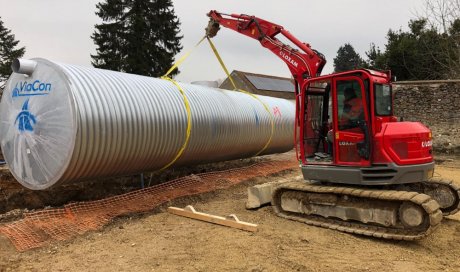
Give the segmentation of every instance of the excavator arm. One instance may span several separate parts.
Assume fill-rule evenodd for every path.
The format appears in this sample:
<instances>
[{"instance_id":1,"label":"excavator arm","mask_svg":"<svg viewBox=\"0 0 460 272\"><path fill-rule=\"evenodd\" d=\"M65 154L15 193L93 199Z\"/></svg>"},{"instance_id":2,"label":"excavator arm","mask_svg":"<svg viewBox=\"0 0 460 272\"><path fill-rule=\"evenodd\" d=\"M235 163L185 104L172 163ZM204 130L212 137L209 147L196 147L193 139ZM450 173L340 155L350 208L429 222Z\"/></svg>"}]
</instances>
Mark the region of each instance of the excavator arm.
<instances>
[{"instance_id":1,"label":"excavator arm","mask_svg":"<svg viewBox=\"0 0 460 272\"><path fill-rule=\"evenodd\" d=\"M295 37L281 26L254 16L221 13L212 9L208 14L210 21L206 30L207 37L214 37L222 26L233 30L259 41L261 45L272 52L287 64L296 82L296 93L298 93L298 83L300 87L305 79L319 76L326 62L324 55L311 48L309 44L302 42ZM298 49L292 47L284 43L275 37L278 35L282 35L295 45Z\"/></svg>"}]
</instances>

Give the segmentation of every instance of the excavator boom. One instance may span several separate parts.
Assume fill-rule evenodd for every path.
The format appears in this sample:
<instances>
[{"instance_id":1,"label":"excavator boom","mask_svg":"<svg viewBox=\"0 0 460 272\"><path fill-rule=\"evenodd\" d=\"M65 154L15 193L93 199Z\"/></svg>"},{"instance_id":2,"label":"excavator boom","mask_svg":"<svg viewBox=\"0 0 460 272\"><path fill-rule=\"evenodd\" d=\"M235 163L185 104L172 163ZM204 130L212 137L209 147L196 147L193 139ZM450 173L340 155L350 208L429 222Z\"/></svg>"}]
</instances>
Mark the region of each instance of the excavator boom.
<instances>
[{"instance_id":1,"label":"excavator boom","mask_svg":"<svg viewBox=\"0 0 460 272\"><path fill-rule=\"evenodd\" d=\"M251 38L258 40L262 46L268 49L286 63L293 76L294 80L301 86L306 79L319 76L326 62L324 55L311 48L309 44L301 42L288 31L281 26L276 24L254 16L250 16L242 14L226 14L213 10L208 13L210 21L206 30L208 37L214 37L217 33L221 26L231 29ZM277 38L278 35L282 35L293 44L296 48L284 43Z\"/></svg>"}]
</instances>

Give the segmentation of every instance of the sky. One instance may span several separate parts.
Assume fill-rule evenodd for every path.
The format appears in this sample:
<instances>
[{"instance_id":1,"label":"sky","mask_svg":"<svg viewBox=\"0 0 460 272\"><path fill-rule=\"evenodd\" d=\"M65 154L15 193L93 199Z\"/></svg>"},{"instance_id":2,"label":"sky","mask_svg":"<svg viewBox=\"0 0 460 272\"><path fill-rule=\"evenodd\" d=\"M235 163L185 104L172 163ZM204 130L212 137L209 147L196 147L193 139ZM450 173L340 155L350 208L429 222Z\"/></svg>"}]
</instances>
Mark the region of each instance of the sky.
<instances>
[{"instance_id":1,"label":"sky","mask_svg":"<svg viewBox=\"0 0 460 272\"><path fill-rule=\"evenodd\" d=\"M383 49L386 42L386 35L389 29L396 30L400 29L407 30L407 25L410 19L414 19L423 7L424 0L321 0L286 0L282 1L264 0L173 0L174 9L181 22L181 32L183 49L176 58L192 48L204 34L204 29L210 19L205 14L211 10L217 10L223 13L230 13L254 15L282 26L303 42L309 43L312 47L325 55L328 62L323 70L323 74L331 73L333 69L333 60L340 46L349 42L363 58L372 42ZM96 14L96 4L102 0L0 0L0 16L5 26L13 32L21 45L26 47L25 58L39 57L76 65L91 66L90 54L96 53L96 48L90 36L94 31L94 25L102 22ZM213 40L229 70L236 70L278 76L291 77L287 66L272 53L261 46L259 42L228 29L222 28ZM225 75L207 43L202 43L179 68L181 72L175 79L184 82L224 79Z\"/></svg>"}]
</instances>

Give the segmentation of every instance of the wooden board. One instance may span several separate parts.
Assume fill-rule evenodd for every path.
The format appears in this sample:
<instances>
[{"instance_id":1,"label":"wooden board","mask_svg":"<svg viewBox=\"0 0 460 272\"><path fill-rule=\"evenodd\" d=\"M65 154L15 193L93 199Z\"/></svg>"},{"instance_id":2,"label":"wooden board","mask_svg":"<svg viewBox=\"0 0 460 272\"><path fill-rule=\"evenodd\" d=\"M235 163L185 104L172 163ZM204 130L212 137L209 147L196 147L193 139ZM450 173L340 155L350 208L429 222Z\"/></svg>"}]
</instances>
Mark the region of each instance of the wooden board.
<instances>
[{"instance_id":1,"label":"wooden board","mask_svg":"<svg viewBox=\"0 0 460 272\"><path fill-rule=\"evenodd\" d=\"M198 212L190 205L183 209L175 207L169 207L167 212L177 215L208 222L212 223L226 226L243 230L253 232L257 231L257 225L251 223L240 221L234 214L224 217Z\"/></svg>"}]
</instances>

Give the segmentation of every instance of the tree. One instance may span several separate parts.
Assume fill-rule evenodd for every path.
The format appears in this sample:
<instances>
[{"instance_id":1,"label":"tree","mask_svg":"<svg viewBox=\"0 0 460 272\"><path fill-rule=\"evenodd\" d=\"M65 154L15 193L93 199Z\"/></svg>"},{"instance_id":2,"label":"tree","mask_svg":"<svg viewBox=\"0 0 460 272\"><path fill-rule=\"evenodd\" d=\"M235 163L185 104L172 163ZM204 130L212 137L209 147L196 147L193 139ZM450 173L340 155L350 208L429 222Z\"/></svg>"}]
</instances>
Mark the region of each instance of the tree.
<instances>
[{"instance_id":1,"label":"tree","mask_svg":"<svg viewBox=\"0 0 460 272\"><path fill-rule=\"evenodd\" d=\"M388 38L390 43L390 38L402 38L399 42L393 43L393 49L397 47L401 52L404 47L413 51L406 55L404 67L405 72L410 72L411 75L404 75L401 79L405 78L410 79L433 79L460 78L460 0L424 0L425 4L422 12L418 12L417 19L410 21L409 25L411 32L398 32L390 31ZM411 63L407 55L413 55L417 60L416 66ZM395 56L393 62L398 63ZM406 47L411 42L412 46ZM394 50L390 50L390 53L394 53ZM401 55L398 57L405 57Z\"/></svg>"},{"instance_id":2,"label":"tree","mask_svg":"<svg viewBox=\"0 0 460 272\"><path fill-rule=\"evenodd\" d=\"M394 31L392 30L388 31L386 48L384 57L386 64L400 80L418 80L441 79L448 77L450 73L448 65L453 50L445 49L451 47L449 39L445 38L449 35L445 33L439 33L433 26L429 26L427 19L419 19L409 21L409 27L410 31Z\"/></svg>"},{"instance_id":3,"label":"tree","mask_svg":"<svg viewBox=\"0 0 460 272\"><path fill-rule=\"evenodd\" d=\"M3 22L0 17L0 93L2 93L5 86L6 81L11 74L12 73L11 68L12 61L17 58L21 58L25 52L25 47L18 48L19 41L15 40L15 36L11 32L11 30L7 29L3 24Z\"/></svg>"},{"instance_id":4,"label":"tree","mask_svg":"<svg viewBox=\"0 0 460 272\"><path fill-rule=\"evenodd\" d=\"M428 24L439 32L444 33L448 33L450 28L454 21L458 20L460 17L460 0L425 0L424 10L422 12L418 12L418 18L427 20Z\"/></svg>"},{"instance_id":5,"label":"tree","mask_svg":"<svg viewBox=\"0 0 460 272\"><path fill-rule=\"evenodd\" d=\"M347 71L359 68L362 68L365 64L364 60L360 57L360 55L356 52L351 44L347 43L346 43L338 49L337 54L337 55L334 59L334 72L338 72Z\"/></svg>"},{"instance_id":6,"label":"tree","mask_svg":"<svg viewBox=\"0 0 460 272\"><path fill-rule=\"evenodd\" d=\"M180 41L179 30L180 22L174 11L171 0L106 0L96 5L98 10L96 13L104 22L95 26L96 30L91 37L97 46L96 55L91 55L94 67L156 77L163 75L173 64L174 57L182 48ZM172 74L178 74L177 68Z\"/></svg>"},{"instance_id":7,"label":"tree","mask_svg":"<svg viewBox=\"0 0 460 272\"><path fill-rule=\"evenodd\" d=\"M452 78L460 78L460 19L455 19L457 20L453 21L449 30L449 39L448 44L449 48L448 49L449 55L448 60L449 76Z\"/></svg>"},{"instance_id":8,"label":"tree","mask_svg":"<svg viewBox=\"0 0 460 272\"><path fill-rule=\"evenodd\" d=\"M364 52L366 53L367 59L365 62L365 67L370 69L379 70L388 70L385 55L374 43L371 43L369 51Z\"/></svg>"},{"instance_id":9,"label":"tree","mask_svg":"<svg viewBox=\"0 0 460 272\"><path fill-rule=\"evenodd\" d=\"M387 42L383 52L372 43L370 49L366 54L367 56L366 65L369 68L383 70L389 69L401 80L447 79L452 78L460 78L460 0L425 0L425 7L422 13L417 19L409 21L409 31L400 31L389 30L387 36Z\"/></svg>"},{"instance_id":10,"label":"tree","mask_svg":"<svg viewBox=\"0 0 460 272\"><path fill-rule=\"evenodd\" d=\"M443 57L440 64L443 66L446 74L445 77L450 78L460 78L460 0L425 0L425 8L421 15L418 15L419 19L425 19L432 29L435 29L440 35L440 54Z\"/></svg>"}]
</instances>

